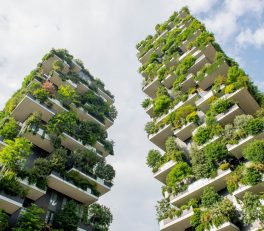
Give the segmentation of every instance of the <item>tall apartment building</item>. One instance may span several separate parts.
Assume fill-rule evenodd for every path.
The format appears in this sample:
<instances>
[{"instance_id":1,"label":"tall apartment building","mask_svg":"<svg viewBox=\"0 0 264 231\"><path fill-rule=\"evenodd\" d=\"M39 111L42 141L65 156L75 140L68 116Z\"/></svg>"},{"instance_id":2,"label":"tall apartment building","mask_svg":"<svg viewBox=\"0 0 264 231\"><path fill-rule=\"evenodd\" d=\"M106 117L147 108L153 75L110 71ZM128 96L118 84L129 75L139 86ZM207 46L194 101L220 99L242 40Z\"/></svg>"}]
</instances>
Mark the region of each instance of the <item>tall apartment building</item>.
<instances>
[{"instance_id":1,"label":"tall apartment building","mask_svg":"<svg viewBox=\"0 0 264 231\"><path fill-rule=\"evenodd\" d=\"M112 216L108 208L95 203L101 196L110 191L115 172L112 166L106 163L106 157L113 154L113 142L107 139L107 129L112 126L117 114L114 105L114 98L99 79L95 79L84 66L80 60L74 58L64 49L52 50L44 56L41 62L24 80L21 87L6 104L0 115L1 120L0 129L0 161L1 167L0 190L0 222L2 231L4 226L3 217L9 219L9 228L17 225L17 221L25 209L30 207L33 203L44 210L43 218L48 231L52 228L61 228L65 230L106 230L111 222ZM76 213L78 217L74 222L61 215L62 211L66 214ZM70 222L78 223L76 228L66 226Z\"/></svg>"},{"instance_id":2,"label":"tall apartment building","mask_svg":"<svg viewBox=\"0 0 264 231\"><path fill-rule=\"evenodd\" d=\"M144 40L137 44L138 58L142 65L139 70L143 78L143 91L147 96L142 105L151 119L145 127L149 140L160 149L150 150L147 159L147 163L152 169L155 178L163 184L162 189L163 199L157 203L157 217L162 231L204 230L225 231L250 230L264 230L264 214L263 199L264 185L263 181L264 161L264 122L263 95L253 84L247 75L235 61L228 57L216 42L213 34L207 31L204 25L191 15L187 7L175 13L165 22L155 26L156 34L150 35Z\"/></svg>"}]
</instances>

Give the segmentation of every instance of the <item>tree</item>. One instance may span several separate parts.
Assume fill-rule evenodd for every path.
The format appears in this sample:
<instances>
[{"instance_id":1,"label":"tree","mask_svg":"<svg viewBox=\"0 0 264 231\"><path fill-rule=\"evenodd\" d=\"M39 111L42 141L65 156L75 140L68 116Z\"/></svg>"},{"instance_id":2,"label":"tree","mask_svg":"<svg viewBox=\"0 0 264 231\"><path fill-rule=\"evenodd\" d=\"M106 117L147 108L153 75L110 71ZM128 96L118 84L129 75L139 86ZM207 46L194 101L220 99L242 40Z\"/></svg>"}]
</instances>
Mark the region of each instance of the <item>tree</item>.
<instances>
[{"instance_id":1,"label":"tree","mask_svg":"<svg viewBox=\"0 0 264 231\"><path fill-rule=\"evenodd\" d=\"M151 168L152 168L154 172L157 171L159 167L162 162L162 157L161 153L157 150L156 150L153 149L149 151L147 158L147 165Z\"/></svg>"},{"instance_id":2,"label":"tree","mask_svg":"<svg viewBox=\"0 0 264 231\"><path fill-rule=\"evenodd\" d=\"M203 192L202 197L201 195L201 200L202 206L207 208L210 207L214 206L214 204L218 202L220 199L220 197L216 192L213 187L206 187Z\"/></svg>"},{"instance_id":3,"label":"tree","mask_svg":"<svg viewBox=\"0 0 264 231\"><path fill-rule=\"evenodd\" d=\"M2 138L5 139L15 139L13 138L17 137L19 131L19 127L14 118L12 117L10 117L6 119L3 119L0 125L0 136L4 137Z\"/></svg>"},{"instance_id":4,"label":"tree","mask_svg":"<svg viewBox=\"0 0 264 231\"><path fill-rule=\"evenodd\" d=\"M76 101L77 97L78 97L76 91L69 85L62 86L64 85L62 85L57 92L58 99L63 103L63 104L68 105Z\"/></svg>"},{"instance_id":5,"label":"tree","mask_svg":"<svg viewBox=\"0 0 264 231\"><path fill-rule=\"evenodd\" d=\"M76 231L78 227L78 222L79 224L80 219L77 213L77 203L72 200L68 200L65 205L62 209L62 210L55 214L53 226L56 228L62 229L65 231Z\"/></svg>"},{"instance_id":6,"label":"tree","mask_svg":"<svg viewBox=\"0 0 264 231\"><path fill-rule=\"evenodd\" d=\"M5 210L0 209L0 231L5 231L8 226L8 215L3 211Z\"/></svg>"},{"instance_id":7,"label":"tree","mask_svg":"<svg viewBox=\"0 0 264 231\"><path fill-rule=\"evenodd\" d=\"M245 158L251 161L258 162L264 164L264 154L263 156L264 150L264 140L256 140L251 143L243 150L243 154Z\"/></svg>"},{"instance_id":8,"label":"tree","mask_svg":"<svg viewBox=\"0 0 264 231\"><path fill-rule=\"evenodd\" d=\"M36 205L32 203L31 207L27 208L21 212L21 215L18 220L18 224L16 228L12 229L15 231L40 231L42 230L44 226L44 222L41 217L44 213L44 210Z\"/></svg>"}]
</instances>

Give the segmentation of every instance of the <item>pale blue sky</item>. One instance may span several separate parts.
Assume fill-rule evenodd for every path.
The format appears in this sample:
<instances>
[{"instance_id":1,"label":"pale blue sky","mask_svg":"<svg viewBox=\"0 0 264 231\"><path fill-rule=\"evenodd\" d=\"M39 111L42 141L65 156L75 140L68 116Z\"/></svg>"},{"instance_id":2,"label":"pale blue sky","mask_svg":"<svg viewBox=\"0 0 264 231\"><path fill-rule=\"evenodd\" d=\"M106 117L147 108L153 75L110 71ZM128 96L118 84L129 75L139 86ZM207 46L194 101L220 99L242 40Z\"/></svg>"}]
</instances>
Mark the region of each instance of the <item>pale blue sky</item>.
<instances>
[{"instance_id":1,"label":"pale blue sky","mask_svg":"<svg viewBox=\"0 0 264 231\"><path fill-rule=\"evenodd\" d=\"M159 229L155 219L155 204L161 197L161 184L154 179L150 170L145 164L145 158L149 149L155 147L148 140L143 128L149 119L139 104L145 98L141 90L141 77L137 72L139 64L136 58L135 44L149 34L153 33L155 25L167 19L173 11L187 4L193 13L206 24L211 31L215 33L217 39L227 53L238 61L258 84L263 90L264 86L264 80L262 75L264 63L263 51L264 41L264 0L135 0L37 0L12 0L6 1L0 0L0 71L1 75L0 102L1 107L19 86L23 78L34 68L44 54L52 48L66 48L76 57L82 59L92 74L102 79L116 97L116 104L119 114L115 124L109 131L109 135L115 142L115 156L108 158L118 172L113 189L100 200L110 208L115 216L111 231L154 231Z\"/></svg>"}]
</instances>

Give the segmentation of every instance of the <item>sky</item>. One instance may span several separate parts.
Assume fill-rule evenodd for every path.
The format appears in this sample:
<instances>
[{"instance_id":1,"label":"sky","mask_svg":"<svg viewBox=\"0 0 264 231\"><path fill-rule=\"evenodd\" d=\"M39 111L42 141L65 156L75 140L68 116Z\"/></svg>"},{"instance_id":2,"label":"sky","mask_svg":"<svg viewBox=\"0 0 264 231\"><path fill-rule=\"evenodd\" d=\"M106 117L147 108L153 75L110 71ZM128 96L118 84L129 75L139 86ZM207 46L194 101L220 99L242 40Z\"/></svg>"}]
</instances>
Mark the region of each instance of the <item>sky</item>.
<instances>
[{"instance_id":1,"label":"sky","mask_svg":"<svg viewBox=\"0 0 264 231\"><path fill-rule=\"evenodd\" d=\"M140 105L145 97L141 90L141 84L142 78L137 71L139 64L136 57L135 45L149 34L153 34L155 25L164 21L175 11L186 5L190 8L192 14L200 19L214 35L227 54L236 59L262 90L264 89L264 81L261 68L264 64L264 0L120 0L7 0L0 0L0 108L20 86L22 80L41 60L42 56L52 48L65 48L77 58L81 59L93 75L103 80L109 90L115 95L116 105L119 115L114 125L109 130L109 137L115 141L115 155L107 159L115 168L117 173L112 190L99 201L111 208L114 218L110 231L159 231L155 216L155 207L156 201L161 199L161 183L154 179L150 169L145 165L147 152L155 146L148 140L143 126L149 119Z\"/></svg>"}]
</instances>

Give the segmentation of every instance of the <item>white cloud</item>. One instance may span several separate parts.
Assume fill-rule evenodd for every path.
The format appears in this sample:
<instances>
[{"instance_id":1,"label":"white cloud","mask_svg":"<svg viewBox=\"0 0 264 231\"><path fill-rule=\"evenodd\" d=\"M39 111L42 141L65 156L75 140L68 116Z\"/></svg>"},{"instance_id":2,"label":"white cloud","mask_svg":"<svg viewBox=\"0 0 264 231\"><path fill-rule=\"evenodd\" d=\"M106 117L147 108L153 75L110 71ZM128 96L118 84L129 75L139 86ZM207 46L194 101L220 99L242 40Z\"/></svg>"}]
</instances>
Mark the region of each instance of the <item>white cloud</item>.
<instances>
[{"instance_id":1,"label":"white cloud","mask_svg":"<svg viewBox=\"0 0 264 231\"><path fill-rule=\"evenodd\" d=\"M241 46L252 45L257 46L255 47L260 47L264 45L264 26L263 26L253 31L250 29L249 28L242 31L240 33L236 38L238 42Z\"/></svg>"}]
</instances>

